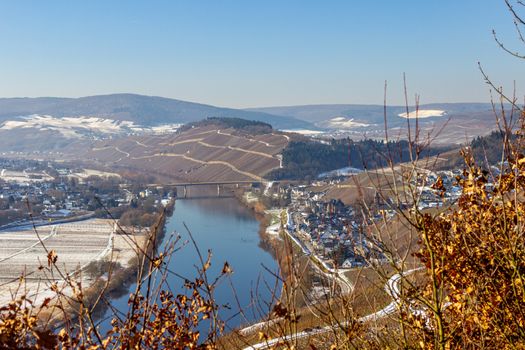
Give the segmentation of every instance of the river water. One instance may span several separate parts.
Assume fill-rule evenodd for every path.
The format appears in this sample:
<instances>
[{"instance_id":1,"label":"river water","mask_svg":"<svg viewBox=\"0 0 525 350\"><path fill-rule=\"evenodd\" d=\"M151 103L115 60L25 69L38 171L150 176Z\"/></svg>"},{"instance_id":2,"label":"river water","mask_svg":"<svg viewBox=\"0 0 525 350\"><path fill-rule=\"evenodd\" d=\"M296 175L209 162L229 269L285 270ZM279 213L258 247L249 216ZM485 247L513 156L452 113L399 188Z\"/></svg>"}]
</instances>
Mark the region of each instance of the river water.
<instances>
[{"instance_id":1,"label":"river water","mask_svg":"<svg viewBox=\"0 0 525 350\"><path fill-rule=\"evenodd\" d=\"M174 213L166 222L166 234L160 249L169 241L170 233L175 232L181 236L178 246L184 246L173 254L169 262L169 269L188 278L197 276L196 267L200 261L193 245L189 240L189 235L184 225L188 227L205 259L209 248L212 253L211 267L208 272L212 281L223 268L224 262L228 262L234 272L227 278L222 280L215 292L217 304L229 306L221 308L219 314L222 320L226 321L226 331L233 328L255 321L266 316L269 310L269 304L272 300L275 291L278 295L280 287L275 278L268 270L277 273L278 267L277 262L267 249L259 234L259 224L252 211L241 205L236 198L209 198L176 200ZM170 274L168 280L169 287L175 294L183 292L183 280ZM128 295L112 300L113 305L121 311L126 312ZM244 312L239 312L240 307Z\"/></svg>"}]
</instances>

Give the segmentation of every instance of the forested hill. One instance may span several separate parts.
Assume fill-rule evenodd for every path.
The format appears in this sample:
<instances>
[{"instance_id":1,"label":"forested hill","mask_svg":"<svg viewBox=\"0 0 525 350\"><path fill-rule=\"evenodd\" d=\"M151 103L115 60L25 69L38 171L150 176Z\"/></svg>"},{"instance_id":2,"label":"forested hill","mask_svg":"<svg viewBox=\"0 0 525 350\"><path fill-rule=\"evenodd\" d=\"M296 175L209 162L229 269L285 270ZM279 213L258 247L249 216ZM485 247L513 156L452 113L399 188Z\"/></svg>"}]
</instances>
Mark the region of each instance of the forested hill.
<instances>
[{"instance_id":1,"label":"forested hill","mask_svg":"<svg viewBox=\"0 0 525 350\"><path fill-rule=\"evenodd\" d=\"M274 131L271 124L259 121L249 120L239 118L219 117L210 117L200 121L186 124L178 130L180 133L196 127L202 127L212 125L218 128L223 128L225 129L230 128L235 130L239 130L253 135L270 133Z\"/></svg>"},{"instance_id":2,"label":"forested hill","mask_svg":"<svg viewBox=\"0 0 525 350\"><path fill-rule=\"evenodd\" d=\"M470 148L471 153L475 161L484 168L500 163L502 159L503 143L505 133L501 131L495 131L485 136L479 136L473 139L468 145ZM451 152L447 155L447 162L441 164L440 167L447 168L459 167L464 165L464 160L462 155L457 151ZM517 139L516 135L511 135L510 137L513 142Z\"/></svg>"},{"instance_id":3,"label":"forested hill","mask_svg":"<svg viewBox=\"0 0 525 350\"><path fill-rule=\"evenodd\" d=\"M334 139L326 143L312 140L291 141L283 151L283 168L276 169L268 176L276 180L287 179L314 179L321 173L336 169L347 167L362 169L372 169L387 166L386 158L390 156L394 163L410 161L410 149L408 141L404 140L386 143L369 139L360 141L354 141L350 139L342 139L338 140ZM433 148L423 152L422 156L428 156L440 153L443 149Z\"/></svg>"}]
</instances>

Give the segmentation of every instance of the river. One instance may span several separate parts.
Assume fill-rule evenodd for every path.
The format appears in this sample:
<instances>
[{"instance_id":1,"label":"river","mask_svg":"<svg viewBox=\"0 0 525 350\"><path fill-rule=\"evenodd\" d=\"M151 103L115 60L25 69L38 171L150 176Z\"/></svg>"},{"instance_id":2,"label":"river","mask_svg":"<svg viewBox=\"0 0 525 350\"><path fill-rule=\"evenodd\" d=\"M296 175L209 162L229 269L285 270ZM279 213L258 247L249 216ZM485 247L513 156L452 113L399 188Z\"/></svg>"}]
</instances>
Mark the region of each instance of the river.
<instances>
[{"instance_id":1,"label":"river","mask_svg":"<svg viewBox=\"0 0 525 350\"><path fill-rule=\"evenodd\" d=\"M274 288L279 292L280 284L276 284L276 278L267 269L277 274L278 264L274 258L264 247L259 234L259 224L253 212L239 203L235 198L210 198L196 199L180 199L176 201L174 214L166 220L166 233L160 251L169 239L170 233L175 232L181 236L180 245L184 246L169 259L169 269L188 278L196 277L196 266L200 263L194 246L189 241L189 235L184 224L189 228L205 259L209 248L212 252L212 263L208 272L211 279L217 276L223 268L224 262L228 262L234 272L227 278L222 280L215 292L217 305L229 305L229 308L221 308L219 313L222 320L227 321L225 331L257 320L266 316L269 310L267 302L271 302ZM175 294L183 292L182 286L183 281L179 278L169 274L168 284ZM128 295L113 300L112 304L121 311L126 312ZM239 313L239 306L243 309L244 313ZM254 295L256 303L255 308L253 303Z\"/></svg>"}]
</instances>

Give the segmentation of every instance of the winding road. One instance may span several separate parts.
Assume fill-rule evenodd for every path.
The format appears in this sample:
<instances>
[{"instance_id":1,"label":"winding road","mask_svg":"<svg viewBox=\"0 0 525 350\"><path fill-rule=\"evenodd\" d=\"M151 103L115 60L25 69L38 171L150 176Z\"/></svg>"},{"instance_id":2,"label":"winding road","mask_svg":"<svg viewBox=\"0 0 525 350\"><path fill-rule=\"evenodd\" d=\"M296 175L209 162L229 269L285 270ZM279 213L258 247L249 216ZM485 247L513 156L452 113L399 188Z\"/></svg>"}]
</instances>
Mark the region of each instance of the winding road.
<instances>
[{"instance_id":1,"label":"winding road","mask_svg":"<svg viewBox=\"0 0 525 350\"><path fill-rule=\"evenodd\" d=\"M365 322L378 319L394 313L398 307L400 296L400 292L399 283L402 277L422 269L418 268L395 274L388 279L385 285L385 291L389 294L393 301L382 309L373 313L363 316L358 319L359 322ZM245 347L243 350L252 350L267 349L278 344L279 343L289 341L294 341L325 333L332 332L335 325L329 325L324 327L312 329L281 337L272 339ZM349 320L340 324L343 327L349 324Z\"/></svg>"}]
</instances>

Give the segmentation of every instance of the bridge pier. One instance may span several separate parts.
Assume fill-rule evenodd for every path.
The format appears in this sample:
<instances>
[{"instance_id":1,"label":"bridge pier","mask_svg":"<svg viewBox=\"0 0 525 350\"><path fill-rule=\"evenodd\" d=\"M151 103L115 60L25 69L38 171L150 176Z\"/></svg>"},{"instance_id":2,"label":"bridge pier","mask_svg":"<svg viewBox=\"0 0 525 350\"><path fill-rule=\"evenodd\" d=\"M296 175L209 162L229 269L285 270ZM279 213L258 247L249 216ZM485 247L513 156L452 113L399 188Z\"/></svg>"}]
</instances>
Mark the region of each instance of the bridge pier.
<instances>
[{"instance_id":1,"label":"bridge pier","mask_svg":"<svg viewBox=\"0 0 525 350\"><path fill-rule=\"evenodd\" d=\"M186 198L187 196L187 187L185 184L183 187L183 195L184 193L183 197Z\"/></svg>"},{"instance_id":2,"label":"bridge pier","mask_svg":"<svg viewBox=\"0 0 525 350\"><path fill-rule=\"evenodd\" d=\"M220 186L221 185L217 184L217 197L220 197Z\"/></svg>"}]
</instances>

